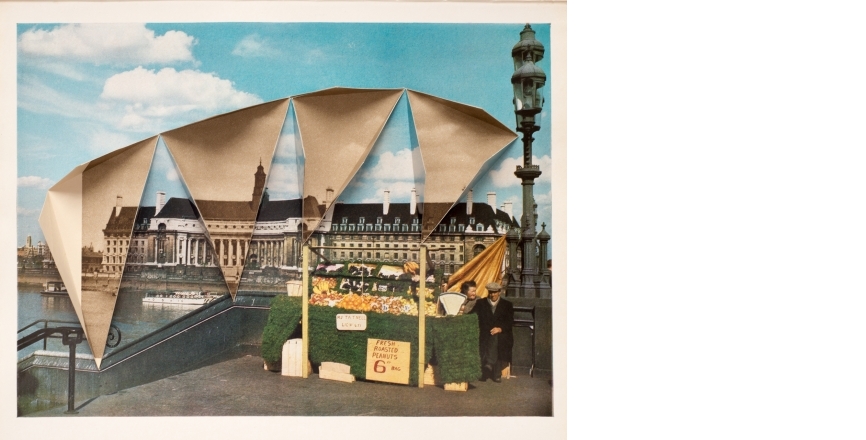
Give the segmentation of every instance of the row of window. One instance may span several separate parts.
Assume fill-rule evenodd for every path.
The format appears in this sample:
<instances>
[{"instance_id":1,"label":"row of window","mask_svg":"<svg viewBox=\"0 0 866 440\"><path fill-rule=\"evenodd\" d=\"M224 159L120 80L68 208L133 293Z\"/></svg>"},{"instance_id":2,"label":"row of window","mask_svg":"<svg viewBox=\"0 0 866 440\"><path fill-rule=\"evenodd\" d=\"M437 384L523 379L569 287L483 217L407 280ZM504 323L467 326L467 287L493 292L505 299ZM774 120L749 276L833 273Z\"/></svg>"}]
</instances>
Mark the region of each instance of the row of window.
<instances>
[{"instance_id":1,"label":"row of window","mask_svg":"<svg viewBox=\"0 0 866 440\"><path fill-rule=\"evenodd\" d=\"M409 260L410 253L406 252L401 253L399 252L384 252L384 258L382 252L366 252L358 251L360 252L348 251L348 258L356 258L379 259L383 259L388 260L392 259L392 254L394 260L402 259L403 260ZM442 262L446 261L463 263L463 254L456 255L453 253L448 254L444 253L438 254L433 252L430 256L431 261L437 261ZM411 252L411 261L417 261L419 255L415 252ZM347 251L340 251L340 258L343 259L347 258Z\"/></svg>"},{"instance_id":2,"label":"row of window","mask_svg":"<svg viewBox=\"0 0 866 440\"><path fill-rule=\"evenodd\" d=\"M398 217L394 217L394 225L400 225L402 220ZM342 217L341 224L349 224L349 217ZM366 224L366 217L360 217L357 224ZM383 225L383 217L377 217L376 224ZM469 217L469 225L475 225L475 217ZM456 224L457 219L453 217L450 220L450 224ZM413 217L412 224L418 224L418 219Z\"/></svg>"},{"instance_id":3,"label":"row of window","mask_svg":"<svg viewBox=\"0 0 866 440\"><path fill-rule=\"evenodd\" d=\"M343 223L339 224L332 224L331 231L350 232L412 232L418 232L420 231L418 223L410 226L406 224L401 225L397 224L393 225L387 224L384 225L380 224L350 224Z\"/></svg>"}]
</instances>

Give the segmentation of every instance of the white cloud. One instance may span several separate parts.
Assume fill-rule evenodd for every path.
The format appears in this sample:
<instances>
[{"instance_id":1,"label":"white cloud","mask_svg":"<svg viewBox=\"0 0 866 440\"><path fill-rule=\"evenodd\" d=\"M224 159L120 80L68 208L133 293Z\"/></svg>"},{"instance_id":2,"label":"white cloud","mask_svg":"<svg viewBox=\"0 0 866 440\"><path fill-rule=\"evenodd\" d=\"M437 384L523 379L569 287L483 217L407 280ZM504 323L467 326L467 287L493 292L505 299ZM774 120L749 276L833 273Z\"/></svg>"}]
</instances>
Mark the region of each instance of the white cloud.
<instances>
[{"instance_id":1,"label":"white cloud","mask_svg":"<svg viewBox=\"0 0 866 440\"><path fill-rule=\"evenodd\" d=\"M54 183L53 181L47 178L38 176L22 176L17 178L17 183L18 187L30 187L40 189L47 189L51 187Z\"/></svg>"},{"instance_id":2,"label":"white cloud","mask_svg":"<svg viewBox=\"0 0 866 440\"><path fill-rule=\"evenodd\" d=\"M286 158L294 162L300 153L296 147L295 136L292 129L286 128L292 125L292 121L287 120L277 144L275 152L275 156L279 158Z\"/></svg>"},{"instance_id":3,"label":"white cloud","mask_svg":"<svg viewBox=\"0 0 866 440\"><path fill-rule=\"evenodd\" d=\"M282 200L295 198L299 198L301 193L297 166L293 163L288 164L278 163L274 163L271 167L267 179L266 185L271 199L276 200Z\"/></svg>"},{"instance_id":4,"label":"white cloud","mask_svg":"<svg viewBox=\"0 0 866 440\"><path fill-rule=\"evenodd\" d=\"M40 214L41 210L39 209L31 209L18 206L17 209L17 213L18 215L27 216L32 216Z\"/></svg>"},{"instance_id":5,"label":"white cloud","mask_svg":"<svg viewBox=\"0 0 866 440\"><path fill-rule=\"evenodd\" d=\"M378 161L375 166L370 167L368 170L365 165L360 171L359 178L364 180L371 179L387 181L397 181L414 182L415 176L413 165L413 151L407 148L399 150L395 153L387 151L378 156ZM424 177L419 175L419 179Z\"/></svg>"},{"instance_id":6,"label":"white cloud","mask_svg":"<svg viewBox=\"0 0 866 440\"><path fill-rule=\"evenodd\" d=\"M101 127L88 130L84 136L87 140L87 146L89 150L97 154L101 154L116 150L120 148L128 146L136 141L127 134L109 130Z\"/></svg>"},{"instance_id":7,"label":"white cloud","mask_svg":"<svg viewBox=\"0 0 866 440\"><path fill-rule=\"evenodd\" d=\"M174 167L170 167L166 172L166 180L171 181L177 181L179 180L179 176L176 168Z\"/></svg>"},{"instance_id":8,"label":"white cloud","mask_svg":"<svg viewBox=\"0 0 866 440\"><path fill-rule=\"evenodd\" d=\"M118 123L119 128L133 130L162 129L160 122L164 119L182 116L184 120L197 116L250 106L262 102L260 98L252 94L236 90L231 81L220 78L214 74L193 70L184 70L178 71L172 68L164 68L158 71L140 67L114 75L106 80L100 97L106 102L121 105L125 113Z\"/></svg>"},{"instance_id":9,"label":"white cloud","mask_svg":"<svg viewBox=\"0 0 866 440\"><path fill-rule=\"evenodd\" d=\"M20 35L18 39L19 54L33 56L99 64L117 64L121 65L163 63L194 61L191 49L195 42L195 38L180 31L169 31L159 37L141 23L125 23L121 24L70 24L57 26L51 29L31 29Z\"/></svg>"},{"instance_id":10,"label":"white cloud","mask_svg":"<svg viewBox=\"0 0 866 440\"><path fill-rule=\"evenodd\" d=\"M280 55L280 51L277 48L273 47L269 40L263 38L257 34L252 34L245 37L237 43L232 52L233 55L247 58L256 57L271 57Z\"/></svg>"},{"instance_id":11,"label":"white cloud","mask_svg":"<svg viewBox=\"0 0 866 440\"><path fill-rule=\"evenodd\" d=\"M60 92L32 77L26 76L20 79L18 86L18 106L26 110L42 114L52 114L81 119L93 118L98 115L94 105L76 99L65 93Z\"/></svg>"},{"instance_id":12,"label":"white cloud","mask_svg":"<svg viewBox=\"0 0 866 440\"><path fill-rule=\"evenodd\" d=\"M384 199L384 190L390 190L389 196L391 203L410 203L411 191L413 188L420 189L413 182L389 182L377 181L372 183L368 187L375 187L373 194L363 199L359 203L383 203ZM364 194L371 194L367 190ZM423 186L420 190L423 190Z\"/></svg>"},{"instance_id":13,"label":"white cloud","mask_svg":"<svg viewBox=\"0 0 866 440\"><path fill-rule=\"evenodd\" d=\"M523 165L523 158L507 157L500 162L499 168L490 171L490 176L493 183L496 187L508 187L520 185L520 180L514 174L517 165ZM537 183L549 183L552 168L551 163L551 158L548 154L541 157L533 156L533 164L539 166L542 173L540 177L534 181Z\"/></svg>"}]
</instances>

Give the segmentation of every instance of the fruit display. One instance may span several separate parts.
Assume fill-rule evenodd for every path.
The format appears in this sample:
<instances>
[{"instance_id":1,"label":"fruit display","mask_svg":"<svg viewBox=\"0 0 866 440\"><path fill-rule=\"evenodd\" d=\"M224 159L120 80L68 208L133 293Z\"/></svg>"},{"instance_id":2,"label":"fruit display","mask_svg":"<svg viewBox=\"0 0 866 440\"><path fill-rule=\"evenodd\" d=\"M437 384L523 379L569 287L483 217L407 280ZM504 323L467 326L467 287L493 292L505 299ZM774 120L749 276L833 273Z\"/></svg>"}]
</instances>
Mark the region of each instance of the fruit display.
<instances>
[{"instance_id":1,"label":"fruit display","mask_svg":"<svg viewBox=\"0 0 866 440\"><path fill-rule=\"evenodd\" d=\"M360 295L355 293L343 294L333 291L319 291L312 294L309 303L316 306L326 306L353 311L366 312L387 313L395 315L405 315L418 316L418 305L414 299L402 297L369 295L369 294ZM425 316L438 316L436 303L428 300L425 305Z\"/></svg>"},{"instance_id":2,"label":"fruit display","mask_svg":"<svg viewBox=\"0 0 866 440\"><path fill-rule=\"evenodd\" d=\"M420 280L420 267L417 262L407 261L401 266L392 266L351 263L345 265L319 266L317 276L311 278L311 293L309 304L362 312L369 312L418 316L417 292ZM435 299L438 288L433 285L435 277L431 274L426 281L425 308L425 316L439 316ZM372 274L381 275L384 268L384 276L369 276ZM403 269L402 276L396 273Z\"/></svg>"},{"instance_id":3,"label":"fruit display","mask_svg":"<svg viewBox=\"0 0 866 440\"><path fill-rule=\"evenodd\" d=\"M337 282L336 278L317 277L313 277L312 280L313 289L313 293L326 293L333 290L336 286Z\"/></svg>"}]
</instances>

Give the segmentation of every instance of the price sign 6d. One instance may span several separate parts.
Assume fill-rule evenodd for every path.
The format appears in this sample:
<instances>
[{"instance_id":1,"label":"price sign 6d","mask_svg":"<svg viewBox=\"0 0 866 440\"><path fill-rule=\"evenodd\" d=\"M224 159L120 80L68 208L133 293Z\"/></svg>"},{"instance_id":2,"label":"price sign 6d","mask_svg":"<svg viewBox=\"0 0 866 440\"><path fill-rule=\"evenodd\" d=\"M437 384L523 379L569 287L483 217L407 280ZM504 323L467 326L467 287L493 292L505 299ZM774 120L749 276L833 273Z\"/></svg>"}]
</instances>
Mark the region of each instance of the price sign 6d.
<instances>
[{"instance_id":1,"label":"price sign 6d","mask_svg":"<svg viewBox=\"0 0 866 440\"><path fill-rule=\"evenodd\" d=\"M366 379L385 382L405 384L409 384L410 354L410 342L404 342L369 338L367 348Z\"/></svg>"}]
</instances>

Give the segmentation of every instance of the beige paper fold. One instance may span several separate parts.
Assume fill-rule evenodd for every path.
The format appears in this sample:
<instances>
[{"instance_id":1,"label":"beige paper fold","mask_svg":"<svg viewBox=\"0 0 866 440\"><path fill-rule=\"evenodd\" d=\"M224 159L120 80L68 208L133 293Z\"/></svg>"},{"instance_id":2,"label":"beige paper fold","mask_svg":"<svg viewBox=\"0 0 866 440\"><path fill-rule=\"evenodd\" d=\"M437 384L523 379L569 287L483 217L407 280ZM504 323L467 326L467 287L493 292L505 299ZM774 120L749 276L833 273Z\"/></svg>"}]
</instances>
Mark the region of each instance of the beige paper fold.
<instances>
[{"instance_id":1,"label":"beige paper fold","mask_svg":"<svg viewBox=\"0 0 866 440\"><path fill-rule=\"evenodd\" d=\"M116 302L118 291L136 215L155 150L158 138L156 136L105 155L88 163L82 174L81 243L82 266L81 279L81 308L89 345L98 367L103 356L107 337ZM96 259L100 271L88 271L87 257Z\"/></svg>"},{"instance_id":2,"label":"beige paper fold","mask_svg":"<svg viewBox=\"0 0 866 440\"><path fill-rule=\"evenodd\" d=\"M402 94L404 89L361 89L333 88L293 98L298 127L305 160L303 180L303 217L304 221L303 240L306 241L318 226L327 211L351 180L369 154Z\"/></svg>"},{"instance_id":3,"label":"beige paper fold","mask_svg":"<svg viewBox=\"0 0 866 440\"><path fill-rule=\"evenodd\" d=\"M517 138L517 134L481 109L410 90L407 93L425 170L425 180L423 202L422 241L427 239L488 160Z\"/></svg>"},{"instance_id":4,"label":"beige paper fold","mask_svg":"<svg viewBox=\"0 0 866 440\"><path fill-rule=\"evenodd\" d=\"M79 321L86 332L86 328L81 306L81 265L82 257L81 252L82 173L87 164L83 164L74 169L62 179L48 190L43 208L39 219L39 223L48 246L51 250L57 269L69 293L69 297Z\"/></svg>"},{"instance_id":5,"label":"beige paper fold","mask_svg":"<svg viewBox=\"0 0 866 440\"><path fill-rule=\"evenodd\" d=\"M200 214L211 244L217 255L219 264L231 296L235 297L252 235L265 181L288 109L289 99L285 98L232 112L163 133L162 137Z\"/></svg>"}]
</instances>

